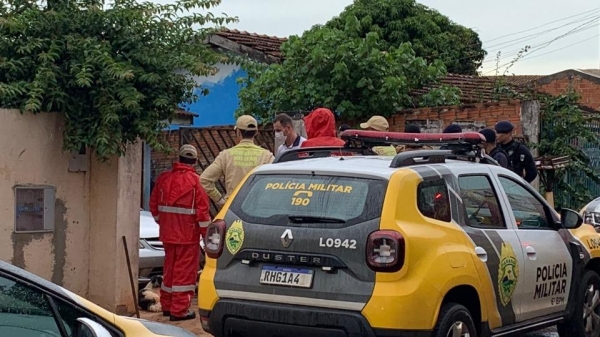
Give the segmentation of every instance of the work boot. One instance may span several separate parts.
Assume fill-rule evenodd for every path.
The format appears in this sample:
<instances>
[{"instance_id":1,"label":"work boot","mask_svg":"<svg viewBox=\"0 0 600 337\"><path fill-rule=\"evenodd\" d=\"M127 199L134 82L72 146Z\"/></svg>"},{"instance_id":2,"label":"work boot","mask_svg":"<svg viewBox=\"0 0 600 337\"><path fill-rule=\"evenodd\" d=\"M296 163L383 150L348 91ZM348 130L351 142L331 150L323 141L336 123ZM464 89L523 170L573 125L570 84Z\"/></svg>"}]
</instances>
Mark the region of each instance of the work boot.
<instances>
[{"instance_id":1,"label":"work boot","mask_svg":"<svg viewBox=\"0 0 600 337\"><path fill-rule=\"evenodd\" d=\"M170 321L181 321L194 319L196 316L195 312L190 310L185 316L181 317L179 317L171 315L170 317Z\"/></svg>"},{"instance_id":2,"label":"work boot","mask_svg":"<svg viewBox=\"0 0 600 337\"><path fill-rule=\"evenodd\" d=\"M170 316L170 311L163 311L162 314L165 318L166 317Z\"/></svg>"}]
</instances>

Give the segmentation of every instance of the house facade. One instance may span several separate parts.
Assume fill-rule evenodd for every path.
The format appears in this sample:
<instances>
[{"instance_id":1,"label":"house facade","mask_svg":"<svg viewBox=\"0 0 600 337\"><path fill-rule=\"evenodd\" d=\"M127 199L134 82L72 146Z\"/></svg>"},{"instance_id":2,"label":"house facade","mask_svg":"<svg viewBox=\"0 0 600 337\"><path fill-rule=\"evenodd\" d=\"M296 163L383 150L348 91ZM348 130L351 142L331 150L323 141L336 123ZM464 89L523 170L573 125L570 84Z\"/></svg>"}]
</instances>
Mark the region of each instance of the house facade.
<instances>
[{"instance_id":1,"label":"house facade","mask_svg":"<svg viewBox=\"0 0 600 337\"><path fill-rule=\"evenodd\" d=\"M191 125L195 127L209 127L235 124L234 114L239 105L238 91L242 88L237 79L247 77L246 73L239 65L229 64L217 64L216 67L220 70L215 75L195 78L196 82L209 90L209 95L202 97L195 103L185 106L186 111L196 114ZM281 57L280 47L287 39L235 30L223 30L209 37L206 42L217 51L234 53L238 55L242 55L254 60L268 64L279 62ZM177 125L172 125L171 130L179 129Z\"/></svg>"}]
</instances>

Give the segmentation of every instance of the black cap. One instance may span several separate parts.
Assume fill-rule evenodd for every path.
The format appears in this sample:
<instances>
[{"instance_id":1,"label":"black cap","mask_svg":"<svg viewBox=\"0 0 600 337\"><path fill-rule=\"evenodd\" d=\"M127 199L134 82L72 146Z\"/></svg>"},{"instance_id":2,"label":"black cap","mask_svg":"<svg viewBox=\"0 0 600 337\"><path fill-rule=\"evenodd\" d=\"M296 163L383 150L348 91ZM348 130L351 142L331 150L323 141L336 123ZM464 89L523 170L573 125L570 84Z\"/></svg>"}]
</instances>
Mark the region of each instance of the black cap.
<instances>
[{"instance_id":1,"label":"black cap","mask_svg":"<svg viewBox=\"0 0 600 337\"><path fill-rule=\"evenodd\" d=\"M485 137L487 143L495 143L496 141L496 133L494 130L487 128L480 131L478 132L481 134Z\"/></svg>"},{"instance_id":2,"label":"black cap","mask_svg":"<svg viewBox=\"0 0 600 337\"><path fill-rule=\"evenodd\" d=\"M495 126L495 131L498 133L511 133L514 129L514 128L513 124L508 121L504 120L505 121L499 121Z\"/></svg>"},{"instance_id":3,"label":"black cap","mask_svg":"<svg viewBox=\"0 0 600 337\"><path fill-rule=\"evenodd\" d=\"M418 125L414 124L409 124L405 126L404 132L407 133L421 133L420 128Z\"/></svg>"},{"instance_id":4,"label":"black cap","mask_svg":"<svg viewBox=\"0 0 600 337\"><path fill-rule=\"evenodd\" d=\"M449 124L443 131L443 133L460 133L462 132L462 128L457 124Z\"/></svg>"}]
</instances>

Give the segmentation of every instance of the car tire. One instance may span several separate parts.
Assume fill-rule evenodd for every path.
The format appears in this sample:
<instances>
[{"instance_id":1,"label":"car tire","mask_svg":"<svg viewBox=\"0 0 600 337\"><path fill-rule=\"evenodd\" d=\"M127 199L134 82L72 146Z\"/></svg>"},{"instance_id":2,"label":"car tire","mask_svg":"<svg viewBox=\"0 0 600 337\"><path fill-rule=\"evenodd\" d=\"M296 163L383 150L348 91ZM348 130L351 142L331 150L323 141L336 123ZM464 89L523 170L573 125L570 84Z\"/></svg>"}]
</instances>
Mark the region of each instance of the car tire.
<instances>
[{"instance_id":1,"label":"car tire","mask_svg":"<svg viewBox=\"0 0 600 337\"><path fill-rule=\"evenodd\" d=\"M575 298L575 308L572 316L566 322L556 325L560 337L597 337L600 333L600 322L595 327L591 323L592 331L586 332L588 322L594 322L592 318L595 314L600 321L600 277L595 271L586 270L582 278L581 283ZM585 308L594 302L596 302L595 307L588 312ZM596 296L596 300L592 299Z\"/></svg>"},{"instance_id":2,"label":"car tire","mask_svg":"<svg viewBox=\"0 0 600 337\"><path fill-rule=\"evenodd\" d=\"M445 303L442 307L434 330L432 334L432 337L465 336L473 337L477 337L477 331L470 313L467 308L462 305L455 303ZM453 332L458 332L461 334L453 334Z\"/></svg>"}]
</instances>

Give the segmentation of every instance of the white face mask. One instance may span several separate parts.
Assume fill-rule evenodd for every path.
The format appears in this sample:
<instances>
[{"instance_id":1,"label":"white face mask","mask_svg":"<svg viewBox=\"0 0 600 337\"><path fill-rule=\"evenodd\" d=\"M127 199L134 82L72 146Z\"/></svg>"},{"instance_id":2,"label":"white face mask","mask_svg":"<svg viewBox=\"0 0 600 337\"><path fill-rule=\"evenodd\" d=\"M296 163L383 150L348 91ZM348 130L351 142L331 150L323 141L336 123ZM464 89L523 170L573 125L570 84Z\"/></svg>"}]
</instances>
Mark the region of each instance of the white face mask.
<instances>
[{"instance_id":1,"label":"white face mask","mask_svg":"<svg viewBox=\"0 0 600 337\"><path fill-rule=\"evenodd\" d=\"M286 137L284 135L283 132L275 132L275 138L278 139L282 139Z\"/></svg>"}]
</instances>

